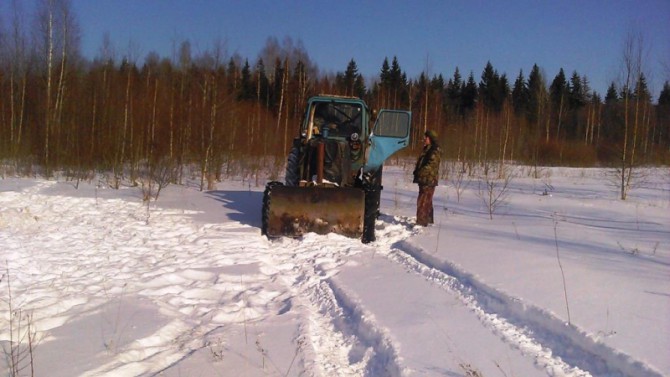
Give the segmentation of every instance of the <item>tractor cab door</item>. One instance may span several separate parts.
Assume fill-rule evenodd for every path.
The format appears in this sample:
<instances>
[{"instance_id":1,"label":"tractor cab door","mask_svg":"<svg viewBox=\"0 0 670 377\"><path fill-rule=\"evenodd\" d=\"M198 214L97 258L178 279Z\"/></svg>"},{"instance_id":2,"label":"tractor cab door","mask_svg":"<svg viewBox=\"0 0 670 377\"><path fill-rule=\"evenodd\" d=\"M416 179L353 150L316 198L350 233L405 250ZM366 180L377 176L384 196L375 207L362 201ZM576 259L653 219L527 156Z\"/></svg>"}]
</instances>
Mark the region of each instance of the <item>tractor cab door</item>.
<instances>
[{"instance_id":1,"label":"tractor cab door","mask_svg":"<svg viewBox=\"0 0 670 377\"><path fill-rule=\"evenodd\" d=\"M376 171L383 165L384 161L397 151L407 146L409 141L411 121L411 112L407 111L389 110L380 110L371 135L369 141L370 143L367 162L364 168L364 172Z\"/></svg>"}]
</instances>

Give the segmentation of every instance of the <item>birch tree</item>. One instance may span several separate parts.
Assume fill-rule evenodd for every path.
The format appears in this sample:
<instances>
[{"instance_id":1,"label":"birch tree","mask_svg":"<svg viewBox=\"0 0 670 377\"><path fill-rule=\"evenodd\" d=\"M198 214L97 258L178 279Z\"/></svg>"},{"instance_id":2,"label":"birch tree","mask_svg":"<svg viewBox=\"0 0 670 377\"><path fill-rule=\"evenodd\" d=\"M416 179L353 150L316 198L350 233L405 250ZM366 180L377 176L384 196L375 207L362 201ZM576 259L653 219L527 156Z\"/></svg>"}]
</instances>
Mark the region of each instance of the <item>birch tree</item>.
<instances>
[{"instance_id":1,"label":"birch tree","mask_svg":"<svg viewBox=\"0 0 670 377\"><path fill-rule=\"evenodd\" d=\"M623 137L620 154L618 173L620 193L620 199L625 201L631 188L635 172L634 168L637 162L637 148L641 119L641 107L642 96L635 92L635 88L640 88L639 82L643 76L643 68L645 49L643 36L640 32L631 30L626 36L623 43L621 77L623 112Z\"/></svg>"},{"instance_id":2,"label":"birch tree","mask_svg":"<svg viewBox=\"0 0 670 377\"><path fill-rule=\"evenodd\" d=\"M51 174L51 166L58 150L58 138L62 130L62 118L67 86L67 67L78 51L79 37L79 31L69 0L43 0L38 4L37 17L37 39L36 43L41 60L46 82L45 88L44 123L44 162L47 176ZM52 140L55 136L56 140Z\"/></svg>"},{"instance_id":3,"label":"birch tree","mask_svg":"<svg viewBox=\"0 0 670 377\"><path fill-rule=\"evenodd\" d=\"M11 25L5 41L5 46L4 53L9 71L9 99L10 115L9 124L10 134L8 140L12 156L17 162L23 138L26 104L26 95L28 76L30 67L28 58L27 43L24 14L21 6L21 2L17 0L13 0L11 9L12 13Z\"/></svg>"},{"instance_id":4,"label":"birch tree","mask_svg":"<svg viewBox=\"0 0 670 377\"><path fill-rule=\"evenodd\" d=\"M551 102L557 115L556 134L556 141L560 140L561 128L563 121L563 117L566 106L568 90L567 81L563 68L560 68L559 72L553 81L549 89ZM547 123L545 139L547 143L550 141L550 130Z\"/></svg>"}]
</instances>

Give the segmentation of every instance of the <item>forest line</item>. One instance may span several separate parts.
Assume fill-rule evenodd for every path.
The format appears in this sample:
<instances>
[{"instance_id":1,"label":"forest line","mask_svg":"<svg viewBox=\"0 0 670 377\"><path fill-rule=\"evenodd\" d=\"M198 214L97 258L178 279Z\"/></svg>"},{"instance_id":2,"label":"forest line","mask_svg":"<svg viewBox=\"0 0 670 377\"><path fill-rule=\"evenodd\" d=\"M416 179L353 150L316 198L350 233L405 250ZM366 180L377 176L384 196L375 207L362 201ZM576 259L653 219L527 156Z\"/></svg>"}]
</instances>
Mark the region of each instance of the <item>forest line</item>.
<instances>
[{"instance_id":1,"label":"forest line","mask_svg":"<svg viewBox=\"0 0 670 377\"><path fill-rule=\"evenodd\" d=\"M220 44L194 55L189 40L175 45L175 57L166 58L152 52L141 61L131 48L119 57L107 36L93 61L79 54L77 23L67 1L49 1L37 12L35 22L22 22L17 13L1 30L2 42L0 62L0 158L26 170L39 165L48 176L53 170L114 171L118 176L139 174L143 166L155 172L159 167L197 164L203 177L220 177L230 161L282 161L297 133L306 101L312 95L323 93L361 97L373 108L395 108L413 111L412 146L402 153L417 154L423 131L435 128L443 144L444 158L479 163L495 160L541 165L615 166L623 169L644 164L667 164L670 160L670 84L666 82L655 104L646 84L640 40L632 34L624 43L622 81L610 85L604 97L590 88L587 76L574 71L566 75L563 69L551 78L536 64L527 75L520 70L512 82L506 73L500 73L488 62L478 78L471 72L464 78L458 68L450 76L421 74L415 78L408 78L396 57L382 59L378 78L366 83L353 57L340 73L322 74L302 45L287 38L281 43L271 36L255 60L228 54Z\"/></svg>"}]
</instances>

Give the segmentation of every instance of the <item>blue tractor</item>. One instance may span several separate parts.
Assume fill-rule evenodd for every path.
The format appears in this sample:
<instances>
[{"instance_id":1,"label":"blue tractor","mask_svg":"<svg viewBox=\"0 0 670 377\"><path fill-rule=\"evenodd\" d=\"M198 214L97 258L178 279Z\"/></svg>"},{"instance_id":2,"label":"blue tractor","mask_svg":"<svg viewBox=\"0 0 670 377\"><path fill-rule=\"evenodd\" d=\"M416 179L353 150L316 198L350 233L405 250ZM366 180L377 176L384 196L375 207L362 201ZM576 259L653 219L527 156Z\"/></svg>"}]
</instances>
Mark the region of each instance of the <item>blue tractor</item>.
<instances>
[{"instance_id":1,"label":"blue tractor","mask_svg":"<svg viewBox=\"0 0 670 377\"><path fill-rule=\"evenodd\" d=\"M268 182L264 194L262 212L262 233L269 238L285 236L298 237L308 232L325 234L333 232L354 238L360 238L364 244L375 240L374 227L379 211L383 164L392 154L408 145L410 132L411 116L410 111L390 110L371 111L363 100L358 98L329 95L319 95L309 99L299 135L294 141L287 161L285 182Z\"/></svg>"}]
</instances>

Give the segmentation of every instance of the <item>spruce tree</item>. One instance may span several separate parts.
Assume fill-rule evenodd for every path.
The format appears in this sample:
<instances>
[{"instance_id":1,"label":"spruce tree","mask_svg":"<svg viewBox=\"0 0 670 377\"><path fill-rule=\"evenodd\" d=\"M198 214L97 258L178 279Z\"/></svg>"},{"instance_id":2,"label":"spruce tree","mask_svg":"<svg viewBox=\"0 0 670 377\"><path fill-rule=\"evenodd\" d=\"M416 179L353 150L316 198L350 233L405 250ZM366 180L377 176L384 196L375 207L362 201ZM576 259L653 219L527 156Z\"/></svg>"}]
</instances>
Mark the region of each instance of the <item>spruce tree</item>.
<instances>
[{"instance_id":1,"label":"spruce tree","mask_svg":"<svg viewBox=\"0 0 670 377\"><path fill-rule=\"evenodd\" d=\"M406 77L404 77L396 56L394 56L389 74L389 81L392 87L396 89L400 89L402 87L407 85Z\"/></svg>"},{"instance_id":2,"label":"spruce tree","mask_svg":"<svg viewBox=\"0 0 670 377\"><path fill-rule=\"evenodd\" d=\"M478 88L476 83L472 72L470 72L467 83L464 84L462 91L462 106L464 113L466 113L473 110L475 106L478 96Z\"/></svg>"},{"instance_id":3,"label":"spruce tree","mask_svg":"<svg viewBox=\"0 0 670 377\"><path fill-rule=\"evenodd\" d=\"M609 140L613 141L620 137L622 132L623 126L622 126L620 110L621 102L616 84L613 81L608 88L605 99L605 107L603 115L602 130L602 135Z\"/></svg>"},{"instance_id":4,"label":"spruce tree","mask_svg":"<svg viewBox=\"0 0 670 377\"><path fill-rule=\"evenodd\" d=\"M656 115L657 117L657 123L659 126L659 144L667 146L670 145L670 82L666 81L659 95Z\"/></svg>"},{"instance_id":5,"label":"spruce tree","mask_svg":"<svg viewBox=\"0 0 670 377\"><path fill-rule=\"evenodd\" d=\"M461 76L458 67L456 67L453 77L448 82L446 88L446 97L447 106L453 114L462 114L462 100L461 96L462 94L463 84Z\"/></svg>"},{"instance_id":6,"label":"spruce tree","mask_svg":"<svg viewBox=\"0 0 670 377\"><path fill-rule=\"evenodd\" d=\"M248 60L245 60L245 63L241 72L241 77L240 86L238 94L238 100L253 100L255 97L255 89L252 81L251 72L250 66Z\"/></svg>"},{"instance_id":7,"label":"spruce tree","mask_svg":"<svg viewBox=\"0 0 670 377\"><path fill-rule=\"evenodd\" d=\"M493 69L492 63L488 62L483 71L479 85L479 97L487 108L498 110L499 96L499 77L497 71Z\"/></svg>"},{"instance_id":8,"label":"spruce tree","mask_svg":"<svg viewBox=\"0 0 670 377\"><path fill-rule=\"evenodd\" d=\"M498 101L499 101L498 105L500 109L501 109L504 102L510 95L511 91L509 83L509 81L506 74L503 73L499 78L498 85Z\"/></svg>"},{"instance_id":9,"label":"spruce tree","mask_svg":"<svg viewBox=\"0 0 670 377\"><path fill-rule=\"evenodd\" d=\"M278 57L276 57L275 60L273 77L274 77L273 85L271 95L271 99L270 104L272 108L276 107L282 92L285 70L282 64L282 60Z\"/></svg>"},{"instance_id":10,"label":"spruce tree","mask_svg":"<svg viewBox=\"0 0 670 377\"><path fill-rule=\"evenodd\" d=\"M434 75L432 80L431 81L431 89L439 93L440 92L444 91L445 87L444 78L441 73L438 75Z\"/></svg>"},{"instance_id":11,"label":"spruce tree","mask_svg":"<svg viewBox=\"0 0 670 377\"><path fill-rule=\"evenodd\" d=\"M582 108L586 103L586 92L582 85L582 79L576 71L574 70L570 80L569 93L569 103L571 109L576 110Z\"/></svg>"},{"instance_id":12,"label":"spruce tree","mask_svg":"<svg viewBox=\"0 0 670 377\"><path fill-rule=\"evenodd\" d=\"M380 82L383 87L387 87L390 83L390 68L387 57L385 57L382 66L380 74Z\"/></svg>"},{"instance_id":13,"label":"spruce tree","mask_svg":"<svg viewBox=\"0 0 670 377\"><path fill-rule=\"evenodd\" d=\"M614 82L612 82L608 88L605 98L605 104L607 105L611 105L616 104L619 100L619 98L618 91Z\"/></svg>"},{"instance_id":14,"label":"spruce tree","mask_svg":"<svg viewBox=\"0 0 670 377\"><path fill-rule=\"evenodd\" d=\"M529 75L528 81L529 101L528 116L529 122L534 123L538 121L547 96L544 78L537 64L534 64Z\"/></svg>"},{"instance_id":15,"label":"spruce tree","mask_svg":"<svg viewBox=\"0 0 670 377\"><path fill-rule=\"evenodd\" d=\"M358 71L357 65L354 59L351 59L347 66L345 73L342 75L338 74L339 79L338 86L339 88L344 95L354 96L361 98L365 95L365 87L364 82L362 76Z\"/></svg>"},{"instance_id":16,"label":"spruce tree","mask_svg":"<svg viewBox=\"0 0 670 377\"><path fill-rule=\"evenodd\" d=\"M670 82L666 81L664 84L663 88L660 93L658 101L658 106L662 108L665 108L670 109Z\"/></svg>"},{"instance_id":17,"label":"spruce tree","mask_svg":"<svg viewBox=\"0 0 670 377\"><path fill-rule=\"evenodd\" d=\"M522 70L520 70L519 74L514 84L512 91L512 99L514 110L516 115L520 115L525 114L528 109L529 103L529 94L525 79Z\"/></svg>"},{"instance_id":18,"label":"spruce tree","mask_svg":"<svg viewBox=\"0 0 670 377\"><path fill-rule=\"evenodd\" d=\"M270 91L269 86L269 80L267 77L265 70L265 66L262 58L259 59L256 65L255 79L256 79L256 91L257 100L264 104L266 107L270 107L270 100L269 95Z\"/></svg>"},{"instance_id":19,"label":"spruce tree","mask_svg":"<svg viewBox=\"0 0 670 377\"><path fill-rule=\"evenodd\" d=\"M566 77L563 68L560 68L559 73L556 75L549 88L550 99L554 109L558 109L562 106L564 107L567 101L568 87Z\"/></svg>"},{"instance_id":20,"label":"spruce tree","mask_svg":"<svg viewBox=\"0 0 670 377\"><path fill-rule=\"evenodd\" d=\"M643 101L650 101L651 99L651 95L646 82L646 78L644 74L645 73L641 73L636 85L634 94L635 98L638 98Z\"/></svg>"}]
</instances>

